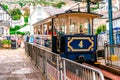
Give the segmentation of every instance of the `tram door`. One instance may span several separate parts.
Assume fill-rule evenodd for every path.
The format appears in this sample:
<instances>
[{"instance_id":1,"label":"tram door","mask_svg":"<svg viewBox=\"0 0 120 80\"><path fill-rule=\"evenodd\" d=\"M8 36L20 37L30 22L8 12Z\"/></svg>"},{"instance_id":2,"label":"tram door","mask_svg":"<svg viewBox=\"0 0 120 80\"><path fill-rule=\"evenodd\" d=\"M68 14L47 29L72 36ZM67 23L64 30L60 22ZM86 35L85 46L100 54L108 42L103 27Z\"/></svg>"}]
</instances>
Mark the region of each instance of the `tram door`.
<instances>
[{"instance_id":1,"label":"tram door","mask_svg":"<svg viewBox=\"0 0 120 80\"><path fill-rule=\"evenodd\" d=\"M57 43L56 45L57 41L57 37L56 36L52 36L52 52L57 53L57 45L56 47Z\"/></svg>"},{"instance_id":2,"label":"tram door","mask_svg":"<svg viewBox=\"0 0 120 80\"><path fill-rule=\"evenodd\" d=\"M64 46L65 48L64 44L65 44L63 40L62 36L53 36L52 43L52 51L56 53L60 53L64 52Z\"/></svg>"},{"instance_id":3,"label":"tram door","mask_svg":"<svg viewBox=\"0 0 120 80\"><path fill-rule=\"evenodd\" d=\"M61 52L60 47L61 49L61 41L60 43L61 39L60 36L57 36L57 41L56 42L57 46L56 44L57 48L57 52L60 53Z\"/></svg>"}]
</instances>

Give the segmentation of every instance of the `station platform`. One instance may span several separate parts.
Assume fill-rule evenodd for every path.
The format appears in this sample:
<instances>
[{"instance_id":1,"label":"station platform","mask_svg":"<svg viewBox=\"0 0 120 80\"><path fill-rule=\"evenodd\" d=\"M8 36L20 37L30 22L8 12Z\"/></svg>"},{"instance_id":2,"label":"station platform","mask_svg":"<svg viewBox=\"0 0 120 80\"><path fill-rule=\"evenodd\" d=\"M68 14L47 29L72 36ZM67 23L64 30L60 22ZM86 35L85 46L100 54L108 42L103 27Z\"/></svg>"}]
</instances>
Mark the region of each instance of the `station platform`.
<instances>
[{"instance_id":1,"label":"station platform","mask_svg":"<svg viewBox=\"0 0 120 80\"><path fill-rule=\"evenodd\" d=\"M35 65L35 64L32 63L29 57L25 54L25 50L21 48L17 48L19 49L0 49L0 80L45 80L45 79L41 72Z\"/></svg>"},{"instance_id":2,"label":"station platform","mask_svg":"<svg viewBox=\"0 0 120 80\"><path fill-rule=\"evenodd\" d=\"M106 60L103 58L99 59L96 61L102 65L111 64L109 65L119 66L120 68L120 59L116 60L107 60L106 58Z\"/></svg>"}]
</instances>

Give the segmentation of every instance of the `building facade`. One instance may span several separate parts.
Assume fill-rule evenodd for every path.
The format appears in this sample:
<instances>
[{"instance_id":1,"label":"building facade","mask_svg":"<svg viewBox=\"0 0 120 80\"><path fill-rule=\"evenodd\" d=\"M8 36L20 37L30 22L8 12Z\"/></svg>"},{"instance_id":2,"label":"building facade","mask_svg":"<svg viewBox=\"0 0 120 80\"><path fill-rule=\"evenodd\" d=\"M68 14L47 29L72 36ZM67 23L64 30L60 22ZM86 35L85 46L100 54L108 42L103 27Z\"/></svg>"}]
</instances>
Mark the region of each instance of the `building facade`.
<instances>
[{"instance_id":1,"label":"building facade","mask_svg":"<svg viewBox=\"0 0 120 80\"><path fill-rule=\"evenodd\" d=\"M11 17L7 11L6 12L0 3L0 35L5 35L3 36L9 35L9 30L11 23Z\"/></svg>"}]
</instances>

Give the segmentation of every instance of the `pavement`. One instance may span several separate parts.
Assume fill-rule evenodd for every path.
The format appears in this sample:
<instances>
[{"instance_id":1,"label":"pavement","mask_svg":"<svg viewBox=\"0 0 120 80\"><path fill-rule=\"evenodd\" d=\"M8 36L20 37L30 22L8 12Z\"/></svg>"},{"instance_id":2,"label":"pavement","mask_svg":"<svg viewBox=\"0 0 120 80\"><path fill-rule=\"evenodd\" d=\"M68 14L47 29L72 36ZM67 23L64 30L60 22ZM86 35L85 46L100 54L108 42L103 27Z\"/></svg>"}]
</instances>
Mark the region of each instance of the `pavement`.
<instances>
[{"instance_id":1,"label":"pavement","mask_svg":"<svg viewBox=\"0 0 120 80\"><path fill-rule=\"evenodd\" d=\"M29 57L25 54L25 50L21 48L17 48L19 49L0 49L0 80L45 80L44 77L41 72L35 65L35 64L32 63Z\"/></svg>"}]
</instances>

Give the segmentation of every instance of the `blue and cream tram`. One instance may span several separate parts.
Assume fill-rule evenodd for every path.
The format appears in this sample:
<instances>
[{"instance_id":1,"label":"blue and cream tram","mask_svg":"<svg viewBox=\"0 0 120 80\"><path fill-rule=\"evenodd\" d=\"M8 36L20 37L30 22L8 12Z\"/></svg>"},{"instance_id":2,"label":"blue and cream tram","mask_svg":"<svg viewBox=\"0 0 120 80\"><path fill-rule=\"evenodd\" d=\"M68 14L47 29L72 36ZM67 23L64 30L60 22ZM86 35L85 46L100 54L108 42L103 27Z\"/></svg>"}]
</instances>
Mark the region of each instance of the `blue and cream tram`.
<instances>
[{"instance_id":1,"label":"blue and cream tram","mask_svg":"<svg viewBox=\"0 0 120 80\"><path fill-rule=\"evenodd\" d=\"M55 53L59 54L63 57L73 60L86 61L96 61L96 57L97 43L97 36L95 35L93 35L93 20L96 18L100 18L100 15L91 13L75 11L66 11L68 12L58 14L51 16L48 18L38 22L33 25L34 27L34 34L39 36L40 40L40 42L39 44L47 47L51 49L51 51L55 52ZM88 27L89 24L89 29Z\"/></svg>"}]
</instances>

